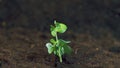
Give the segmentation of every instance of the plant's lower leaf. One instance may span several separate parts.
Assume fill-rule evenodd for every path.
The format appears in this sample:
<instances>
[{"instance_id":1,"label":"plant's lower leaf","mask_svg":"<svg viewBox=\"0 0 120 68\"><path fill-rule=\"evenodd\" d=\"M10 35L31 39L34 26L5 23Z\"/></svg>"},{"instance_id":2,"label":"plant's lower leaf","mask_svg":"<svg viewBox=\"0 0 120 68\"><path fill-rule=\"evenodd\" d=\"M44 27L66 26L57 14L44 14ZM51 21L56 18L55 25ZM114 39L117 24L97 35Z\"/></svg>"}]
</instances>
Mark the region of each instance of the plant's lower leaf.
<instances>
[{"instance_id":1,"label":"plant's lower leaf","mask_svg":"<svg viewBox=\"0 0 120 68\"><path fill-rule=\"evenodd\" d=\"M62 39L58 39L63 43L70 43L72 41L67 41Z\"/></svg>"},{"instance_id":2,"label":"plant's lower leaf","mask_svg":"<svg viewBox=\"0 0 120 68\"><path fill-rule=\"evenodd\" d=\"M65 47L60 46L59 49L58 53L59 51L62 56L65 52L64 49L64 48Z\"/></svg>"},{"instance_id":3,"label":"plant's lower leaf","mask_svg":"<svg viewBox=\"0 0 120 68\"><path fill-rule=\"evenodd\" d=\"M50 39L50 42L54 45L56 43L55 39Z\"/></svg>"},{"instance_id":4,"label":"plant's lower leaf","mask_svg":"<svg viewBox=\"0 0 120 68\"><path fill-rule=\"evenodd\" d=\"M72 50L72 48L70 46L66 45L63 46L64 50L64 53L67 54L71 54Z\"/></svg>"},{"instance_id":5,"label":"plant's lower leaf","mask_svg":"<svg viewBox=\"0 0 120 68\"><path fill-rule=\"evenodd\" d=\"M54 51L54 54L57 55L57 51Z\"/></svg>"},{"instance_id":6,"label":"plant's lower leaf","mask_svg":"<svg viewBox=\"0 0 120 68\"><path fill-rule=\"evenodd\" d=\"M47 43L46 46L48 49L48 53L51 54L52 53L54 49L52 44L51 43Z\"/></svg>"},{"instance_id":7,"label":"plant's lower leaf","mask_svg":"<svg viewBox=\"0 0 120 68\"><path fill-rule=\"evenodd\" d=\"M62 46L66 44L67 43L62 40L63 39L58 39L60 40L57 42L59 42L59 46Z\"/></svg>"}]
</instances>

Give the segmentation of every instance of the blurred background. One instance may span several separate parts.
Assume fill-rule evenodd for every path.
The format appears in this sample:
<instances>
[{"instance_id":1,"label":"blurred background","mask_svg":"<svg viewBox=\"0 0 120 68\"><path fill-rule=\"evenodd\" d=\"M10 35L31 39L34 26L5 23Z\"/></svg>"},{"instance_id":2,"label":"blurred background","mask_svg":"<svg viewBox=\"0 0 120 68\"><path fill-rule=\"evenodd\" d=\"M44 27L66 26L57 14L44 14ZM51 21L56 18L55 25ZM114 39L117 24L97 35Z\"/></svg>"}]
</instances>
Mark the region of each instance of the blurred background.
<instances>
[{"instance_id":1,"label":"blurred background","mask_svg":"<svg viewBox=\"0 0 120 68\"><path fill-rule=\"evenodd\" d=\"M77 30L74 32L89 32L94 34L94 32L97 33L99 33L99 30L103 29L104 30L109 31L115 34L115 36L119 37L120 28L119 25L120 27L119 21L120 23L120 1L118 0L59 0L38 0L0 0L0 26L2 27L9 28L20 27L36 29L43 31L48 31L49 29L49 25L53 23L54 20L56 20L63 23L67 24L70 30Z\"/></svg>"}]
</instances>

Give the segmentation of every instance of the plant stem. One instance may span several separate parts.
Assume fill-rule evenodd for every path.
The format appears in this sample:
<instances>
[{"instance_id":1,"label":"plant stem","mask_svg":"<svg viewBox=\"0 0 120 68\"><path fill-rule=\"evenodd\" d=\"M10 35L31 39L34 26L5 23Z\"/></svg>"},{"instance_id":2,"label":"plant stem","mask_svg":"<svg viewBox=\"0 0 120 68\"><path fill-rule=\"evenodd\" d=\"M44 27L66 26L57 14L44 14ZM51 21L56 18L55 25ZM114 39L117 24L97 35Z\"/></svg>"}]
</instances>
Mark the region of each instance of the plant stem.
<instances>
[{"instance_id":1,"label":"plant stem","mask_svg":"<svg viewBox=\"0 0 120 68\"><path fill-rule=\"evenodd\" d=\"M60 48L59 51L59 59L61 63L62 61L62 57L60 53Z\"/></svg>"},{"instance_id":2,"label":"plant stem","mask_svg":"<svg viewBox=\"0 0 120 68\"><path fill-rule=\"evenodd\" d=\"M58 44L58 40L57 31L56 33L56 40Z\"/></svg>"},{"instance_id":3,"label":"plant stem","mask_svg":"<svg viewBox=\"0 0 120 68\"><path fill-rule=\"evenodd\" d=\"M56 32L56 40L57 44L55 45L59 45L59 42L58 37ZM61 63L62 61L62 57L60 53L60 48L59 51L59 59Z\"/></svg>"}]
</instances>

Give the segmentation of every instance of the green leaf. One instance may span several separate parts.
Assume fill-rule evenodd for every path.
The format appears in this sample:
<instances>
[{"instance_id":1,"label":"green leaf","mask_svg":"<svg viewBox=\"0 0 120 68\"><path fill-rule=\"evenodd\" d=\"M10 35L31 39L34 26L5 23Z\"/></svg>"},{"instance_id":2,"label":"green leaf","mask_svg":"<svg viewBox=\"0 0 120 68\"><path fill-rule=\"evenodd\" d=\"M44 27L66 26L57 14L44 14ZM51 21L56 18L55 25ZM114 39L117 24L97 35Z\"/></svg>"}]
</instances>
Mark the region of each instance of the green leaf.
<instances>
[{"instance_id":1,"label":"green leaf","mask_svg":"<svg viewBox=\"0 0 120 68\"><path fill-rule=\"evenodd\" d=\"M67 30L67 26L65 24L54 21L55 26L51 25L50 27L51 35L55 37L57 34L58 33L56 32L63 33Z\"/></svg>"},{"instance_id":2,"label":"green leaf","mask_svg":"<svg viewBox=\"0 0 120 68\"><path fill-rule=\"evenodd\" d=\"M56 33L56 31L51 31L51 34L54 38L57 34Z\"/></svg>"},{"instance_id":3,"label":"green leaf","mask_svg":"<svg viewBox=\"0 0 120 68\"><path fill-rule=\"evenodd\" d=\"M62 46L66 44L62 39L59 39L59 45Z\"/></svg>"},{"instance_id":4,"label":"green leaf","mask_svg":"<svg viewBox=\"0 0 120 68\"><path fill-rule=\"evenodd\" d=\"M70 54L72 51L71 47L66 44L71 42L70 41L66 41L61 39L59 39L59 48L61 48L61 53L64 54Z\"/></svg>"},{"instance_id":5,"label":"green leaf","mask_svg":"<svg viewBox=\"0 0 120 68\"><path fill-rule=\"evenodd\" d=\"M70 46L66 45L63 46L64 50L64 53L67 54L71 54L72 52L72 48Z\"/></svg>"},{"instance_id":6,"label":"green leaf","mask_svg":"<svg viewBox=\"0 0 120 68\"><path fill-rule=\"evenodd\" d=\"M64 47L60 46L62 47L60 47L61 55L65 54Z\"/></svg>"},{"instance_id":7,"label":"green leaf","mask_svg":"<svg viewBox=\"0 0 120 68\"><path fill-rule=\"evenodd\" d=\"M57 55L57 51L55 50L54 49L54 54Z\"/></svg>"},{"instance_id":8,"label":"green leaf","mask_svg":"<svg viewBox=\"0 0 120 68\"><path fill-rule=\"evenodd\" d=\"M58 55L58 47L55 46L54 49L54 54L57 55Z\"/></svg>"},{"instance_id":9,"label":"green leaf","mask_svg":"<svg viewBox=\"0 0 120 68\"><path fill-rule=\"evenodd\" d=\"M54 49L52 44L51 43L47 43L46 46L48 49L48 53L51 54L52 53Z\"/></svg>"},{"instance_id":10,"label":"green leaf","mask_svg":"<svg viewBox=\"0 0 120 68\"><path fill-rule=\"evenodd\" d=\"M52 25L50 25L50 31L54 31L55 27Z\"/></svg>"},{"instance_id":11,"label":"green leaf","mask_svg":"<svg viewBox=\"0 0 120 68\"><path fill-rule=\"evenodd\" d=\"M72 41L68 41L61 39L58 40L61 41L63 43L70 43Z\"/></svg>"},{"instance_id":12,"label":"green leaf","mask_svg":"<svg viewBox=\"0 0 120 68\"><path fill-rule=\"evenodd\" d=\"M66 43L70 43L70 41L66 41L61 39L59 39L59 45L62 46L68 44Z\"/></svg>"},{"instance_id":13,"label":"green leaf","mask_svg":"<svg viewBox=\"0 0 120 68\"><path fill-rule=\"evenodd\" d=\"M61 56L62 55L64 54L64 48L61 46L59 46L57 50L57 54L59 57L59 52Z\"/></svg>"},{"instance_id":14,"label":"green leaf","mask_svg":"<svg viewBox=\"0 0 120 68\"><path fill-rule=\"evenodd\" d=\"M55 37L57 32L56 31L54 26L52 24L50 27L51 34L54 38Z\"/></svg>"},{"instance_id":15,"label":"green leaf","mask_svg":"<svg viewBox=\"0 0 120 68\"><path fill-rule=\"evenodd\" d=\"M53 45L57 43L56 42L54 39L50 39L50 41Z\"/></svg>"},{"instance_id":16,"label":"green leaf","mask_svg":"<svg viewBox=\"0 0 120 68\"><path fill-rule=\"evenodd\" d=\"M58 33L63 33L67 30L67 26L66 25L62 23L56 22L55 25L56 26L55 31L60 32Z\"/></svg>"},{"instance_id":17,"label":"green leaf","mask_svg":"<svg viewBox=\"0 0 120 68\"><path fill-rule=\"evenodd\" d=\"M55 25L57 23L55 19L54 22Z\"/></svg>"}]
</instances>

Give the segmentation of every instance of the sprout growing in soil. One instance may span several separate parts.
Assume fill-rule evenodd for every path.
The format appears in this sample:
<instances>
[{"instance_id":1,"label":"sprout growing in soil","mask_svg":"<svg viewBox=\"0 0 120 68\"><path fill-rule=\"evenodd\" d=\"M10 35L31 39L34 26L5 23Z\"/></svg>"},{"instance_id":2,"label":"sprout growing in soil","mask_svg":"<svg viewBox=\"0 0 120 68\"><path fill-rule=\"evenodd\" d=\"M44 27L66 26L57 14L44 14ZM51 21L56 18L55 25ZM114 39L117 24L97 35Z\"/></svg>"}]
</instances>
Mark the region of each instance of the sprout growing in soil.
<instances>
[{"instance_id":1,"label":"sprout growing in soil","mask_svg":"<svg viewBox=\"0 0 120 68\"><path fill-rule=\"evenodd\" d=\"M69 44L67 43L70 43L70 41L66 41L62 39L59 39L58 37L58 33L63 33L67 30L67 26L65 24L54 21L54 25L56 26L51 25L50 27L51 35L53 36L52 40L51 38L49 43L46 43L46 46L48 50L49 55L50 54L54 53L55 55L59 57L60 62L62 62L62 55L66 54L70 54L72 51L71 47L67 45Z\"/></svg>"}]
</instances>

